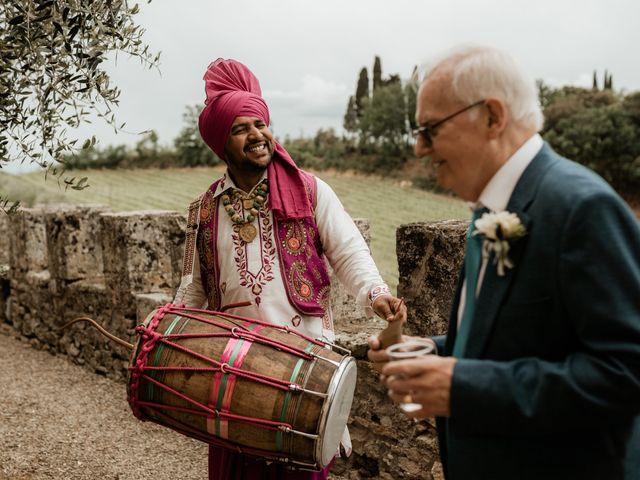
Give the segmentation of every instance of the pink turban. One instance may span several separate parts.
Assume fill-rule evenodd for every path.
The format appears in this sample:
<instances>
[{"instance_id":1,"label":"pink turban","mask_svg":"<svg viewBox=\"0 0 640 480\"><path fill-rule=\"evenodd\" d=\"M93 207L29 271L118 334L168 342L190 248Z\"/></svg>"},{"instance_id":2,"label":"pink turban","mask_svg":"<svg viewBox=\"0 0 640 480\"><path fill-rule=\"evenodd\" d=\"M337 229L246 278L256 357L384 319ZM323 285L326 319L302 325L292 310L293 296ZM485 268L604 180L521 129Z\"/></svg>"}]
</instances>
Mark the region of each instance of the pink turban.
<instances>
[{"instance_id":1,"label":"pink turban","mask_svg":"<svg viewBox=\"0 0 640 480\"><path fill-rule=\"evenodd\" d=\"M204 75L206 96L205 107L199 117L199 130L204 141L220 158L224 160L224 149L234 121L238 116L258 117L268 125L270 121L269 110L262 96L259 81L245 65L234 60L219 58L209 65ZM275 149L273 159L268 168L269 184L270 188L269 203L276 219L281 220L309 217L313 214L299 169L286 151L279 143L275 142Z\"/></svg>"}]
</instances>

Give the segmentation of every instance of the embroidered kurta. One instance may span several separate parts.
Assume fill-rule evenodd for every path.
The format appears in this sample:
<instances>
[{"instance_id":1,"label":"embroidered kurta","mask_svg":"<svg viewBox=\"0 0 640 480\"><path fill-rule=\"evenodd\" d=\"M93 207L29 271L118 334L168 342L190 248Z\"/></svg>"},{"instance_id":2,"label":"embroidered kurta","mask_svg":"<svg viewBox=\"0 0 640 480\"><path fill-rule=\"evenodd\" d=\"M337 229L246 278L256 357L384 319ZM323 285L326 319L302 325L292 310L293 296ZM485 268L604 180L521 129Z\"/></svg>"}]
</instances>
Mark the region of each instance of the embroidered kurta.
<instances>
[{"instance_id":1,"label":"embroidered kurta","mask_svg":"<svg viewBox=\"0 0 640 480\"><path fill-rule=\"evenodd\" d=\"M233 309L232 313L292 327L309 336L333 342L334 338L332 313L327 301L325 317L305 315L298 311L288 300L279 260L272 212L265 205L259 210L257 219L252 222L258 233L252 242L246 243L240 238L238 225L232 222L221 202L217 202L217 234L215 239L207 238L203 229L195 230L199 252L194 252L192 275L185 277L176 296L175 303L182 303L190 307L208 308L209 302L202 283L201 271L206 270L208 261L216 261L219 269L219 305L225 305L250 301L250 306ZM316 192L315 219L326 259L340 281L355 298L358 304L368 308L368 295L371 289L384 283L370 254L368 246L351 218L332 189L323 181L316 177ZM236 212L246 217L249 213L242 207L242 197L250 196L253 192L241 192L226 173L213 191L214 199L227 192ZM215 241L216 255L209 251ZM232 195L233 191L239 191L240 195ZM204 212L209 216L216 212Z\"/></svg>"}]
</instances>

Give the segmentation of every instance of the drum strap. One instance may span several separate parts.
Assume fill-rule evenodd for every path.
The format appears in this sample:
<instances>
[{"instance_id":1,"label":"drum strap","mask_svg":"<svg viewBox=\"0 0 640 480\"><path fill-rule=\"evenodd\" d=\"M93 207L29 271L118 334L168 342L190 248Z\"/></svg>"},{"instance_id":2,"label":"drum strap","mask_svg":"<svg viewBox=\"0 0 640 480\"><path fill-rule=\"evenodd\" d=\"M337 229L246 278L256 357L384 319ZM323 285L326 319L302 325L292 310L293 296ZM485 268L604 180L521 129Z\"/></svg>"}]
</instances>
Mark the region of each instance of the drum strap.
<instances>
[{"instance_id":1,"label":"drum strap","mask_svg":"<svg viewBox=\"0 0 640 480\"><path fill-rule=\"evenodd\" d=\"M193 270L195 258L195 246L198 229L201 201L204 194L203 194L189 204L188 217L186 229L185 252L183 262L183 276L193 274Z\"/></svg>"}]
</instances>

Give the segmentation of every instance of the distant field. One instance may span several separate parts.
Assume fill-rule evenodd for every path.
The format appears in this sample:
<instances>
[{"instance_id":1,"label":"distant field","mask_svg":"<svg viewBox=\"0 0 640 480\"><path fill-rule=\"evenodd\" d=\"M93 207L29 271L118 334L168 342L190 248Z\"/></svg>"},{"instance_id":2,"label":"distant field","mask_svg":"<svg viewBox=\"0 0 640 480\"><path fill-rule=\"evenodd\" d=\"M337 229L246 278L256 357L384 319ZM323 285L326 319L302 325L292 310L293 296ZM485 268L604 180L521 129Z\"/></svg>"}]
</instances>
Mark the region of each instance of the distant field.
<instances>
[{"instance_id":1,"label":"distant field","mask_svg":"<svg viewBox=\"0 0 640 480\"><path fill-rule=\"evenodd\" d=\"M70 203L97 203L110 205L116 211L151 209L174 210L184 212L190 200L206 189L224 171L220 168L215 169L202 167L185 169L99 170L84 172L66 172L70 176L89 176L90 187L82 191L62 190L57 184L55 178L44 181L41 173L17 175L0 174L0 194L23 200L26 206L41 203L63 202ZM463 202L444 195L439 195L413 188L402 187L395 181L362 176L321 172L317 175L333 187L349 213L355 218L367 218L371 221L372 243L372 254L386 281L395 289L398 282L398 274L395 250L395 231L399 225L412 222L445 219L463 219L468 217L468 210Z\"/></svg>"}]
</instances>

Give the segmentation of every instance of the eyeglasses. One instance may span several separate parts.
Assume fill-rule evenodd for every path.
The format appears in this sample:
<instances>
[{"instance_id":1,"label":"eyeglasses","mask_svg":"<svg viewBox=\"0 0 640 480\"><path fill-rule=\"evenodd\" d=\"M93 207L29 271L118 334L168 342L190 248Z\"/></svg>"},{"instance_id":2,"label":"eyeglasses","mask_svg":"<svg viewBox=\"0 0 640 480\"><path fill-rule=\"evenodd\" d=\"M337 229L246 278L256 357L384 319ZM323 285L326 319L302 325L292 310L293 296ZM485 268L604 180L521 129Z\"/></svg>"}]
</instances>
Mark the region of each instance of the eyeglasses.
<instances>
[{"instance_id":1,"label":"eyeglasses","mask_svg":"<svg viewBox=\"0 0 640 480\"><path fill-rule=\"evenodd\" d=\"M448 121L472 108L482 104L486 101L483 99L471 104L456 112L430 125L425 125L417 128L412 131L414 137L421 136L427 147L431 148L433 144L433 136L435 136L438 128Z\"/></svg>"}]
</instances>

